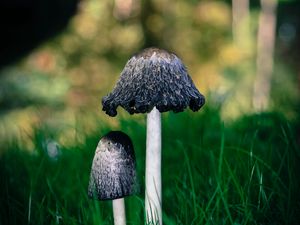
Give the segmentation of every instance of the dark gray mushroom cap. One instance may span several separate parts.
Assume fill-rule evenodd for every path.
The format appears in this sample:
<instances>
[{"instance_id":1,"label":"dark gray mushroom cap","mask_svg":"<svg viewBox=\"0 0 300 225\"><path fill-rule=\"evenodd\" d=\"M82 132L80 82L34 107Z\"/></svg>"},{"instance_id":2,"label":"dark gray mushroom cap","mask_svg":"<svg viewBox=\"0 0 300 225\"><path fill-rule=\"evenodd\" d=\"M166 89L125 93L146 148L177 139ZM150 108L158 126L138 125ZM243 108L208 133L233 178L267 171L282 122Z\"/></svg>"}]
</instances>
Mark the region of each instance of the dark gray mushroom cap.
<instances>
[{"instance_id":1,"label":"dark gray mushroom cap","mask_svg":"<svg viewBox=\"0 0 300 225\"><path fill-rule=\"evenodd\" d=\"M89 197L100 200L110 200L124 197L130 195L136 194L138 190L135 155L132 143L129 137L125 133L118 131L113 131L102 137L98 144L92 165L88 190Z\"/></svg>"},{"instance_id":2,"label":"dark gray mushroom cap","mask_svg":"<svg viewBox=\"0 0 300 225\"><path fill-rule=\"evenodd\" d=\"M113 116L117 115L116 107L121 106L131 114L136 113L143 113L150 112L155 107L161 112L171 111L180 112L189 106L194 111L198 110L205 104L205 98L196 88L185 67L179 58L174 54L158 48L148 48L130 58L122 72L120 78L113 91L102 99L103 109L108 115Z\"/></svg>"}]
</instances>

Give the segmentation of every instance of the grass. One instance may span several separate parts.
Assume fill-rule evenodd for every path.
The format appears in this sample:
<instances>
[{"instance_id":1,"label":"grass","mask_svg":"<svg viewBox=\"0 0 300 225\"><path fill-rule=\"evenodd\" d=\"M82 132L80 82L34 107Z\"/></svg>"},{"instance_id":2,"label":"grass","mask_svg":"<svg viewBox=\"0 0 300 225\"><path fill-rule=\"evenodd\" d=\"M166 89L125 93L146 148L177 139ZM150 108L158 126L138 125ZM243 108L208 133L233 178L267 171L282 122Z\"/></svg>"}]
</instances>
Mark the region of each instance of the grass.
<instances>
[{"instance_id":1,"label":"grass","mask_svg":"<svg viewBox=\"0 0 300 225\"><path fill-rule=\"evenodd\" d=\"M292 125L282 117L275 113L247 116L229 124L222 122L217 111L207 110L199 114L188 112L177 114L169 113L163 115L163 164L162 172L163 182L163 219L165 225L228 224L236 225L257 224L298 224L300 220L299 169L300 150L295 137L297 133ZM101 136L112 128L102 125L98 131L70 147L59 146L56 159L50 158L46 151L49 146L46 136L47 130L37 129L33 138L34 148L30 149L22 148L22 143L12 142L7 150L0 157L0 225L33 224L113 224L111 201L100 202L91 200L86 196L90 169L95 148ZM138 173L141 184L141 191L139 195L126 198L127 216L128 224L144 224L144 201L145 123L133 119L128 120L120 119L120 129L133 138L138 166ZM55 132L52 139L55 140Z\"/></svg>"}]
</instances>

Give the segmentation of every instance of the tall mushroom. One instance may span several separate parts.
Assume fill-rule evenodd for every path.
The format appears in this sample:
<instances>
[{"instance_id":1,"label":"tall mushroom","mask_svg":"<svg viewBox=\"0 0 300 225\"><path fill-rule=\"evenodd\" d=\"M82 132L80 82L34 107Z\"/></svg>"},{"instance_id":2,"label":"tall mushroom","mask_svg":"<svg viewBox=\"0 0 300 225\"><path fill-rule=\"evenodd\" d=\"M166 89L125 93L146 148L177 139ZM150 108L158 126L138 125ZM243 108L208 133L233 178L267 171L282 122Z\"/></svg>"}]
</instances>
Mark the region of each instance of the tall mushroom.
<instances>
[{"instance_id":1,"label":"tall mushroom","mask_svg":"<svg viewBox=\"0 0 300 225\"><path fill-rule=\"evenodd\" d=\"M197 111L202 107L205 102L205 98L196 88L181 60L174 54L158 48L147 48L131 57L126 64L113 91L102 99L103 109L108 115L113 116L117 115L116 107L121 106L131 114L136 113L147 113L147 132L146 155L146 183L145 202L146 218L148 222L155 224L158 222L162 225L162 212L161 207L162 203L161 194L161 113L168 111L180 112L189 106L192 111Z\"/></svg>"},{"instance_id":2,"label":"tall mushroom","mask_svg":"<svg viewBox=\"0 0 300 225\"><path fill-rule=\"evenodd\" d=\"M114 223L116 225L126 225L126 220L124 198L126 196L132 195L136 193L138 189L136 171L136 164L134 151L132 143L129 137L124 133L120 131L112 131L102 137L97 146L91 169L90 178L88 189L88 194L90 198L101 200L112 200L113 207Z\"/></svg>"}]
</instances>

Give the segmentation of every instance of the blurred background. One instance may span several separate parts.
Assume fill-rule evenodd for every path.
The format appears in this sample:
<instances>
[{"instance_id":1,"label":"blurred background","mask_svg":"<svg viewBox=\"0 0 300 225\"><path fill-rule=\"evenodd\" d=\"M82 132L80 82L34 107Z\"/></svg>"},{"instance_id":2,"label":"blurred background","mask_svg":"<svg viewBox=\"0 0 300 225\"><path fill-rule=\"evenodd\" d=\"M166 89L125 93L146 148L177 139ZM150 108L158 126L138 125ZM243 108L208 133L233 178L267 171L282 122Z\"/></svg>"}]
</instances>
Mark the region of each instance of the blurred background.
<instances>
[{"instance_id":1,"label":"blurred background","mask_svg":"<svg viewBox=\"0 0 300 225\"><path fill-rule=\"evenodd\" d=\"M87 212L89 204L86 198L88 174L95 147L99 138L109 130L120 129L130 134L135 144L139 161L139 175L144 176L145 115L131 116L122 109L118 109L118 117L111 118L102 111L101 99L112 90L127 60L135 53L146 47L157 46L176 53L185 64L196 86L206 98L206 103L199 113L185 112L182 117L167 112L163 117L163 124L168 124L163 132L164 159L170 169L179 171L177 178L165 171L166 185L177 183L179 188L164 190L164 197L171 201L165 205L166 213L175 217L169 219L164 215L165 224L194 224L189 218L195 218L200 208L209 204L216 194L205 188L222 187L217 185L223 172L219 152L221 142L221 153L227 149L228 159L237 170L223 170L235 183L240 182L242 188L246 179L250 191L253 171L258 171L255 184L259 194L253 194L245 204L252 217L240 216L247 221L243 223L235 222L227 223L222 220L222 208L218 204L210 212L214 215L217 208L217 219L208 224L285 224L297 224L296 220L287 220L299 214L300 203L295 195L298 185L295 166L300 158L299 144L300 136L299 110L300 104L300 2L296 0L92 0L5 0L0 3L0 179L0 201L4 206L0 212L0 224L48 224L43 218L51 218L51 224L90 224L100 222ZM189 179L173 162L183 157L173 152L174 148L182 149L185 141L191 141L189 152L191 158L183 165L194 169ZM193 196L183 190L182 205L187 204L185 199L191 199L194 205L194 211L172 208L178 203L171 197L192 184L192 176L201 180L196 182ZM244 158L234 158L230 146L245 148L255 166L242 169ZM265 181L281 183L264 191L261 187L264 168L267 175ZM198 161L202 157L213 168L213 161L219 161L219 169L210 169ZM276 217L273 211L266 212L272 204L278 208L281 216ZM229 196L227 213L233 209L233 217L241 210L230 206L231 202ZM252 200L258 198L257 211L252 212ZM252 157L252 149L257 149L257 162ZM141 202L130 203L140 206L138 211L143 216ZM204 176L219 170L218 176ZM63 154L60 164L52 163ZM80 210L74 207L80 198ZM243 200L245 192L241 191L239 197ZM184 135L179 130L186 130L186 126L190 126ZM79 186L74 185L80 178L82 182ZM69 215L68 220L63 220L64 215ZM74 172L74 179L67 175ZM244 175L232 175L244 171ZM45 204L47 209L40 215ZM221 191L220 201L224 201ZM273 219L279 223L269 223ZM224 133L227 138L224 146ZM263 200L267 206L262 208ZM170 130L174 138L168 135ZM141 219L134 224L141 224ZM278 197L272 202L274 196Z\"/></svg>"},{"instance_id":2,"label":"blurred background","mask_svg":"<svg viewBox=\"0 0 300 225\"><path fill-rule=\"evenodd\" d=\"M3 143L16 138L26 141L32 132L32 127L45 126L59 133L59 140L65 144L71 141L78 123L87 131L93 131L95 125L94 120L110 120L101 110L101 98L112 89L126 62L132 54L146 47L155 46L165 48L176 53L186 65L190 74L199 90L207 97L207 105L219 105L223 120L231 120L245 114L250 114L260 111L279 111L291 120L297 120L299 109L300 68L299 64L300 56L300 5L298 1L280 0L203 1L191 0L187 1L125 0L71 0L62 2L45 0L41 1L6 0L1 2L1 25L0 114L0 139Z\"/></svg>"}]
</instances>

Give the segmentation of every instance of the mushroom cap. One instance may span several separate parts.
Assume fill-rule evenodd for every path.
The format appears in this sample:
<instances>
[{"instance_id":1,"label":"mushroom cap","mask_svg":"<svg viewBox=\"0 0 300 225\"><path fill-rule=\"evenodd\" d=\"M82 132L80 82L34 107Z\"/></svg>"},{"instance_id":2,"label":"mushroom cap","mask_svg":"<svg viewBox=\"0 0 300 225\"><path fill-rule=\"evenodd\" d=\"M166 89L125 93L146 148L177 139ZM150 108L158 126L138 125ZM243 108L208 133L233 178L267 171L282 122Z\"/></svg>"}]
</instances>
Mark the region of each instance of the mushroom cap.
<instances>
[{"instance_id":1,"label":"mushroom cap","mask_svg":"<svg viewBox=\"0 0 300 225\"><path fill-rule=\"evenodd\" d=\"M136 163L133 145L129 137L124 133L120 131L112 131L102 137L97 146L91 169L90 178L88 189L88 194L90 198L101 200L110 200L120 198L130 195L136 194L138 191L138 187L136 171Z\"/></svg>"},{"instance_id":2,"label":"mushroom cap","mask_svg":"<svg viewBox=\"0 0 300 225\"><path fill-rule=\"evenodd\" d=\"M148 113L155 107L161 112L171 111L180 112L189 106L192 111L197 111L205 104L205 97L198 91L188 73L186 68L182 62L174 53L170 53L165 50L154 48L147 48L131 57L126 64L113 91L102 99L103 109L108 115L113 116L117 115L116 107L121 106L131 114L136 113Z\"/></svg>"}]
</instances>

